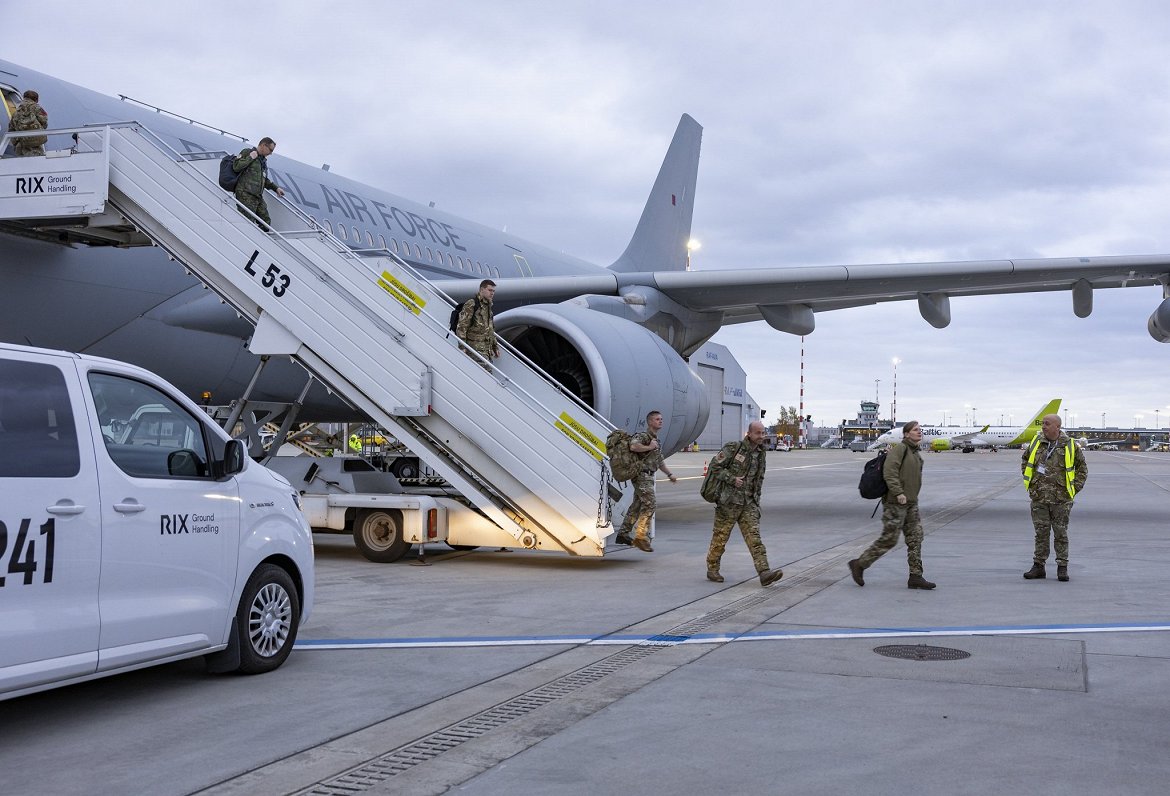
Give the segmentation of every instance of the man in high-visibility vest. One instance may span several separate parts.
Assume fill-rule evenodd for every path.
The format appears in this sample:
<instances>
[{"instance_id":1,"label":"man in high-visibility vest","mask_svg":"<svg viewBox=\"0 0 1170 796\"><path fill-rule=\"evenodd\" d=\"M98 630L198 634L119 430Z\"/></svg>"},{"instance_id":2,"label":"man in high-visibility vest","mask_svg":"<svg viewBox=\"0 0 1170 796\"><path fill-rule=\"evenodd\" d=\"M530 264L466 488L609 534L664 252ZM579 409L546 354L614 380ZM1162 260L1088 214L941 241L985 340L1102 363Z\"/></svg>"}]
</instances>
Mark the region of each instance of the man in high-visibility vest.
<instances>
[{"instance_id":1,"label":"man in high-visibility vest","mask_svg":"<svg viewBox=\"0 0 1170 796\"><path fill-rule=\"evenodd\" d=\"M1075 496L1082 490L1087 478L1087 463L1083 452L1072 439L1061 431L1061 417L1056 414L1047 414L1042 421L1042 434L1036 436L1030 445L1024 449L1021 464L1025 487L1031 499L1031 515L1035 530L1034 564L1023 576L1026 580L1046 578L1045 563L1049 553L1050 533L1054 542L1058 581L1068 581L1068 521Z\"/></svg>"}]
</instances>

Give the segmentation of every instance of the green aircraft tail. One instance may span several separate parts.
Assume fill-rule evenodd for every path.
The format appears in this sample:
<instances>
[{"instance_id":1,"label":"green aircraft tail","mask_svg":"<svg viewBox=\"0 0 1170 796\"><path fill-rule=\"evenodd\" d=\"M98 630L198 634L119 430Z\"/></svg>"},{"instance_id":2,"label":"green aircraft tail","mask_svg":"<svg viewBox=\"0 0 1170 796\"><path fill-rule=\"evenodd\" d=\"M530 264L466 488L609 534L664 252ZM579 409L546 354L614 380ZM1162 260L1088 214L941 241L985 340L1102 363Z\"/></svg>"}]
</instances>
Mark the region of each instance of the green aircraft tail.
<instances>
[{"instance_id":1,"label":"green aircraft tail","mask_svg":"<svg viewBox=\"0 0 1170 796\"><path fill-rule=\"evenodd\" d=\"M1041 428L1043 417L1049 414L1057 414L1061 403L1063 399L1057 398L1050 401L1036 413L1028 423L1023 428L1022 433L1008 443L1010 445L1023 445L1031 442Z\"/></svg>"}]
</instances>

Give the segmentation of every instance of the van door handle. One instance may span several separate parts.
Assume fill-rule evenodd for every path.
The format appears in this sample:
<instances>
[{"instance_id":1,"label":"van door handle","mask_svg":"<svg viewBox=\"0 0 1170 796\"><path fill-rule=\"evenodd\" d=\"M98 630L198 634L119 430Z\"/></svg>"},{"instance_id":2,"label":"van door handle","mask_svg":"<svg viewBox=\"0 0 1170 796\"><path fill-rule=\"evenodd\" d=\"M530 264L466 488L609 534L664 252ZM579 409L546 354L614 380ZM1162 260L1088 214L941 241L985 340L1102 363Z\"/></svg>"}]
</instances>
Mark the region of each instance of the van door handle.
<instances>
[{"instance_id":1,"label":"van door handle","mask_svg":"<svg viewBox=\"0 0 1170 796\"><path fill-rule=\"evenodd\" d=\"M117 512L128 514L137 513L144 510L145 506L132 499L129 499L124 502L114 504L113 507Z\"/></svg>"},{"instance_id":2,"label":"van door handle","mask_svg":"<svg viewBox=\"0 0 1170 796\"><path fill-rule=\"evenodd\" d=\"M71 501L64 500L46 508L46 512L56 515L76 515L81 513L85 510L85 506L72 503Z\"/></svg>"}]
</instances>

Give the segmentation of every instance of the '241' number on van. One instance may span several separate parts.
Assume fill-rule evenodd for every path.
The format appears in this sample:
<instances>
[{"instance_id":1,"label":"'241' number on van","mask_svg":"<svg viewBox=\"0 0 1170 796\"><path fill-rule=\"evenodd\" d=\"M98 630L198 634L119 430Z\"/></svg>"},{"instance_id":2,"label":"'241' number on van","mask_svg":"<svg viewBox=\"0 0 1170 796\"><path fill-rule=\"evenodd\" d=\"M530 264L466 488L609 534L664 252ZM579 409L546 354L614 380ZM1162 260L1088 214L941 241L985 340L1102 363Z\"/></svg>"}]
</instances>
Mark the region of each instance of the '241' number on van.
<instances>
[{"instance_id":1,"label":"'241' number on van","mask_svg":"<svg viewBox=\"0 0 1170 796\"><path fill-rule=\"evenodd\" d=\"M7 568L8 575L18 575L23 573L24 585L31 585L38 566L36 551L36 539L27 539L32 519L21 519L8 561ZM55 539L55 519L49 518L39 529L41 535L44 539L45 560L43 574L43 583L52 583ZM8 550L9 532L4 522L0 520L0 562L3 562L5 555ZM0 573L0 587L6 586L6 577Z\"/></svg>"}]
</instances>

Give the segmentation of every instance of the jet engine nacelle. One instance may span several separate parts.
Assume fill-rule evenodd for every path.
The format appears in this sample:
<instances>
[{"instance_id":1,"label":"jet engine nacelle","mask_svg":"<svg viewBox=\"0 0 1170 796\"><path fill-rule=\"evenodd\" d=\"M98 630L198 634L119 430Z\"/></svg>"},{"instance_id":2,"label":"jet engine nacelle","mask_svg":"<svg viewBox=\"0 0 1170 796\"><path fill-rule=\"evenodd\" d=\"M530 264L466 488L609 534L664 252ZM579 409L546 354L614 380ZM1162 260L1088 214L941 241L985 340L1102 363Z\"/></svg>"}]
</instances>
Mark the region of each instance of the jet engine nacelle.
<instances>
[{"instance_id":1,"label":"jet engine nacelle","mask_svg":"<svg viewBox=\"0 0 1170 796\"><path fill-rule=\"evenodd\" d=\"M1170 297L1163 300L1150 316L1148 323L1148 332L1157 342L1164 343L1170 342Z\"/></svg>"},{"instance_id":2,"label":"jet engine nacelle","mask_svg":"<svg viewBox=\"0 0 1170 796\"><path fill-rule=\"evenodd\" d=\"M664 454L674 453L695 440L706 425L709 413L708 394L701 379L671 347L655 334L627 320L570 304L539 304L512 309L495 317L496 331L563 386L616 425L628 430L645 429L645 414L658 409L664 416L664 425L659 437Z\"/></svg>"}]
</instances>

